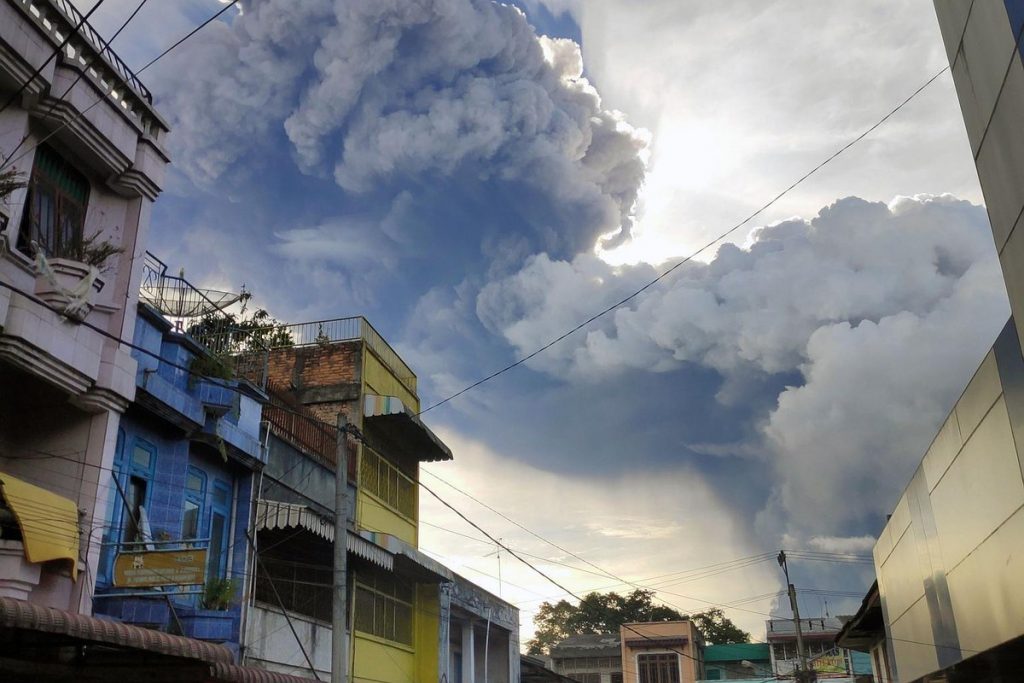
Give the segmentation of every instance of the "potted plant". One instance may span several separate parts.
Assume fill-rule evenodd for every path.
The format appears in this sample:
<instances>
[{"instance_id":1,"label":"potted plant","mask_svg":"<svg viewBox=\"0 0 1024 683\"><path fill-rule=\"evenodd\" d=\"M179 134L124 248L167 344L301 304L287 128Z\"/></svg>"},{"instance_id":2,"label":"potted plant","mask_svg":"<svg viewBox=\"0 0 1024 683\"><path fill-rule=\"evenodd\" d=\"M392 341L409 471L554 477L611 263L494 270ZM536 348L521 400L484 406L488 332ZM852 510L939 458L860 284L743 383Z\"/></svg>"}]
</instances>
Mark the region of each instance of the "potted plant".
<instances>
[{"instance_id":1,"label":"potted plant","mask_svg":"<svg viewBox=\"0 0 1024 683\"><path fill-rule=\"evenodd\" d=\"M237 580L225 578L212 578L207 581L200 599L198 608L184 608L179 611L179 620L186 636L202 640L219 641L231 640L234 635L236 616L231 609L235 602L235 597L239 584Z\"/></svg>"},{"instance_id":2,"label":"potted plant","mask_svg":"<svg viewBox=\"0 0 1024 683\"><path fill-rule=\"evenodd\" d=\"M35 293L39 297L71 318L82 321L93 308L95 295L101 291L105 283L101 275L108 270L108 262L111 257L123 252L123 248L115 245L108 240L100 240L99 232L74 243L59 255L47 258L35 244L37 273Z\"/></svg>"}]
</instances>

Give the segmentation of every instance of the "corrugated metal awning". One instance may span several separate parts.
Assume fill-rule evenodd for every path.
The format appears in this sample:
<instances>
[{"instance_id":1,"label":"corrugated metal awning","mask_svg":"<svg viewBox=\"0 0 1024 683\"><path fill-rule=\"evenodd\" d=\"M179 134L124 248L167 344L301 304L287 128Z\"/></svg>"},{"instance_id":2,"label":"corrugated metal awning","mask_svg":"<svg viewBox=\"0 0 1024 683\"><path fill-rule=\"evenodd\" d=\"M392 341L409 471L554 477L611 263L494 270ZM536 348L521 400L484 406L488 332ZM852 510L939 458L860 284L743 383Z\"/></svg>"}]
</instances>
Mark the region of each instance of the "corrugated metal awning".
<instances>
[{"instance_id":1,"label":"corrugated metal awning","mask_svg":"<svg viewBox=\"0 0 1024 683\"><path fill-rule=\"evenodd\" d=\"M367 394L364 401L364 426L377 425L393 439L399 442L420 461L430 462L452 460L453 456L450 448L425 425L416 414L402 403L398 397Z\"/></svg>"},{"instance_id":2,"label":"corrugated metal awning","mask_svg":"<svg viewBox=\"0 0 1024 683\"><path fill-rule=\"evenodd\" d=\"M303 505L266 500L259 500L257 506L256 529L267 529L303 528L333 544L335 535L334 521ZM394 569L394 554L349 530L347 537L347 551L390 571Z\"/></svg>"},{"instance_id":3,"label":"corrugated metal awning","mask_svg":"<svg viewBox=\"0 0 1024 683\"><path fill-rule=\"evenodd\" d=\"M233 663L233 653L224 646L113 621L43 606L9 597L0 597L0 628L15 629L55 634L92 642L135 649L215 663Z\"/></svg>"}]
</instances>

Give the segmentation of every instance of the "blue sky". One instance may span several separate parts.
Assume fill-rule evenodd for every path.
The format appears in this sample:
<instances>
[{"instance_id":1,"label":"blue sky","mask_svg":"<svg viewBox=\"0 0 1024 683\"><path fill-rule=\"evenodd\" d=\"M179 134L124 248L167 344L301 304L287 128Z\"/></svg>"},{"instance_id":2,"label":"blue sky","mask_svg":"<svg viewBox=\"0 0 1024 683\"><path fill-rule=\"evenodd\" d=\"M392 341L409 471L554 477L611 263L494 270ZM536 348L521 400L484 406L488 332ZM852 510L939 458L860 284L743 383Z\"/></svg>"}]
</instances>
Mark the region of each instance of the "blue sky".
<instances>
[{"instance_id":1,"label":"blue sky","mask_svg":"<svg viewBox=\"0 0 1024 683\"><path fill-rule=\"evenodd\" d=\"M946 63L930 3L719 2L523 0L518 9L484 0L263 2L246 2L144 75L171 127L174 169L153 214L151 249L194 281L222 289L248 288L281 320L298 321L363 314L394 344L419 375L427 405L535 349L639 286L740 219L887 112ZM425 416L453 447L457 460L431 470L617 575L635 579L786 547L864 553L938 426L1005 320L1008 309L951 80L945 75L881 129L731 238L720 251L709 250L638 299L517 369ZM146 8L115 47L132 65L142 63L220 5L210 0ZM782 587L777 568L765 563L701 580L665 600L689 609L735 601ZM496 560L485 546L427 527L422 545L496 591ZM871 579L864 568L794 563L797 586L861 590ZM451 499L513 545L550 559L573 561L450 490ZM502 594L522 603L525 627L539 597L557 593L529 570L504 564ZM757 636L774 600L766 597L730 614ZM543 568L578 591L609 583L554 563ZM96 21L109 34L134 3L121 0ZM426 500L423 518L470 533Z\"/></svg>"}]
</instances>

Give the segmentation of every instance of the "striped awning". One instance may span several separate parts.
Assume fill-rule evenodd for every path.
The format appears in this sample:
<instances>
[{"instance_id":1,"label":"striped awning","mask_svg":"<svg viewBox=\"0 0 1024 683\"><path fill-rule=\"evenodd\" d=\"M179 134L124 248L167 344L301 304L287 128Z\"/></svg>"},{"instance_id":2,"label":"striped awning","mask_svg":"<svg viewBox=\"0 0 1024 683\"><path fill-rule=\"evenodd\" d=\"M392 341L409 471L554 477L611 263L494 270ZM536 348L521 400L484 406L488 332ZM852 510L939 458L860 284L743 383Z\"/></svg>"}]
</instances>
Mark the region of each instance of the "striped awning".
<instances>
[{"instance_id":1,"label":"striped awning","mask_svg":"<svg viewBox=\"0 0 1024 683\"><path fill-rule=\"evenodd\" d=\"M364 427L378 427L402 448L411 453L421 462L447 461L454 459L450 448L421 421L417 414L402 403L398 397L370 394L364 396Z\"/></svg>"},{"instance_id":2,"label":"striped awning","mask_svg":"<svg viewBox=\"0 0 1024 683\"><path fill-rule=\"evenodd\" d=\"M56 560L69 561L72 578L77 579L80 534L78 508L74 501L4 473L0 473L0 489L7 507L15 517L21 534L26 559L33 564Z\"/></svg>"},{"instance_id":3,"label":"striped awning","mask_svg":"<svg viewBox=\"0 0 1024 683\"><path fill-rule=\"evenodd\" d=\"M256 529L276 529L303 528L331 543L334 541L335 533L333 520L303 505L267 500L259 500L257 506ZM347 551L390 571L394 568L394 554L349 530L347 537Z\"/></svg>"}]
</instances>

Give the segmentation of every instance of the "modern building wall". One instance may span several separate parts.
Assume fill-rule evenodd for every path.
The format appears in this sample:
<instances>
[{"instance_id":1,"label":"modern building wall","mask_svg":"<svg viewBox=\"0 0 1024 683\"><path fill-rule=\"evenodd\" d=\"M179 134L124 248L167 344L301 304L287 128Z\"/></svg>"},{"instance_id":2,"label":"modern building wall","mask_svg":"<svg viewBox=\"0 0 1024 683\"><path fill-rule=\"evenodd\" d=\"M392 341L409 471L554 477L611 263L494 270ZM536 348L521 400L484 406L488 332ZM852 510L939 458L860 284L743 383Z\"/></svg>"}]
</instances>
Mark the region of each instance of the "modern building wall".
<instances>
[{"instance_id":1,"label":"modern building wall","mask_svg":"<svg viewBox=\"0 0 1024 683\"><path fill-rule=\"evenodd\" d=\"M1024 232L1017 230L1024 222L1024 161L1024 132L1020 126L1024 116L1024 67L1018 41L1024 21L1024 2L1020 0L990 0L969 2L957 0L935 0L935 7L991 224L995 245L1000 259L1012 310L1020 332L1024 323Z\"/></svg>"},{"instance_id":2,"label":"modern building wall","mask_svg":"<svg viewBox=\"0 0 1024 683\"><path fill-rule=\"evenodd\" d=\"M1024 444L1024 364L1015 325L1009 321L939 431L881 533L873 551L894 675L907 682L944 670L1024 635L1024 562L1019 549L1024 546L1024 459L1017 444Z\"/></svg>"}]
</instances>

